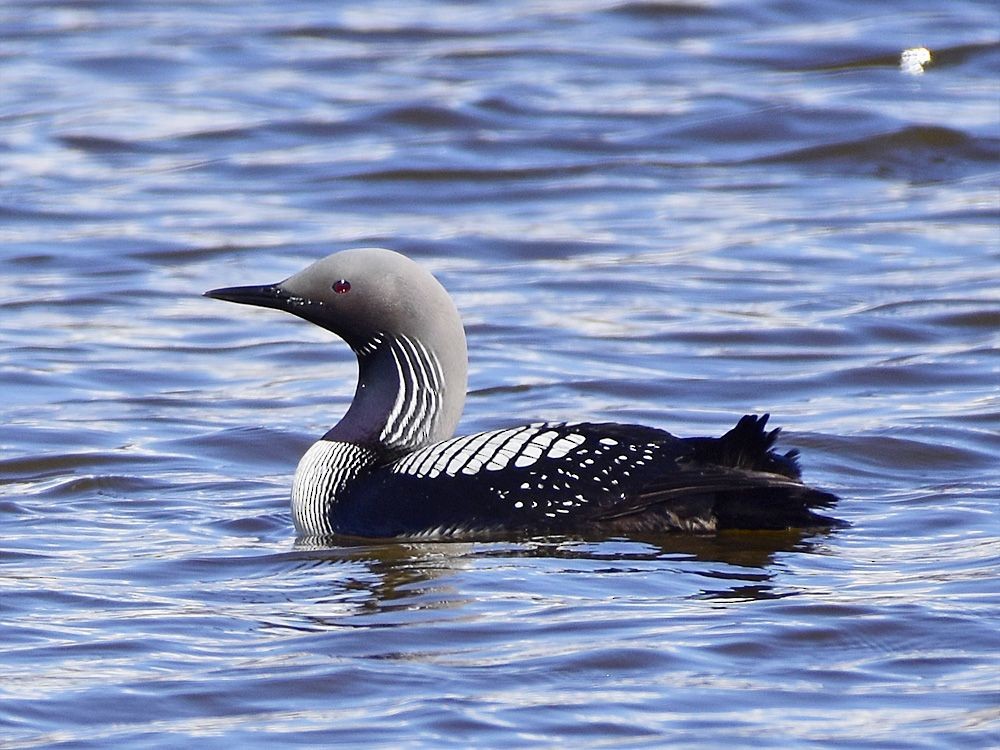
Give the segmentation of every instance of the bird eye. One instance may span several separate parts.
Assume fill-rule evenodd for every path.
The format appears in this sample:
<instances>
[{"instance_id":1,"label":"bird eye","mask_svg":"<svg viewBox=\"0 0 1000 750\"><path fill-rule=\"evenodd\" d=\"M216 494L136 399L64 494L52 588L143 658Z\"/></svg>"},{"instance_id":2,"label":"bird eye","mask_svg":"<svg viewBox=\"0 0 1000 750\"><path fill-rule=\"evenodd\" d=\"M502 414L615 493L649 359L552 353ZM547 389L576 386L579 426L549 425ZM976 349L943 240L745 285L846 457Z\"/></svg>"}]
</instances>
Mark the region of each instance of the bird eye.
<instances>
[{"instance_id":1,"label":"bird eye","mask_svg":"<svg viewBox=\"0 0 1000 750\"><path fill-rule=\"evenodd\" d=\"M345 294L350 291L351 287L350 282L344 279L340 279L332 285L332 290L337 294Z\"/></svg>"}]
</instances>

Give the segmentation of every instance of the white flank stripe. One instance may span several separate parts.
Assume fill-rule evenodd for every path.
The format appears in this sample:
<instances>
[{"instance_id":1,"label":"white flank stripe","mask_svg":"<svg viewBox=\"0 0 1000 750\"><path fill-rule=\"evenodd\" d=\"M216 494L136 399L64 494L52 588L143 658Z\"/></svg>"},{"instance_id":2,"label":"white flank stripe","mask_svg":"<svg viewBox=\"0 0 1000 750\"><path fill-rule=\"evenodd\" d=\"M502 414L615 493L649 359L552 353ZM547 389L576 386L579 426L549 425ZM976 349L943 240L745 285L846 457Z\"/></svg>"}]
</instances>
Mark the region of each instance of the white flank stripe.
<instances>
[{"instance_id":1,"label":"white flank stripe","mask_svg":"<svg viewBox=\"0 0 1000 750\"><path fill-rule=\"evenodd\" d=\"M393 472L398 473L412 473L411 468L422 459L424 451L416 451L399 460L393 467Z\"/></svg>"},{"instance_id":2,"label":"white flank stripe","mask_svg":"<svg viewBox=\"0 0 1000 750\"><path fill-rule=\"evenodd\" d=\"M556 429L550 429L550 423L539 423L534 425L484 432L447 440L414 452L397 461L391 469L394 473L433 478L442 474L453 476L460 474L473 475L482 470L498 471L512 465L517 468L524 468L534 464L544 457L555 459L563 458L586 441L585 436L576 433L560 434L561 425L555 425Z\"/></svg>"},{"instance_id":3,"label":"white flank stripe","mask_svg":"<svg viewBox=\"0 0 1000 750\"><path fill-rule=\"evenodd\" d=\"M460 472L467 474L476 474L483 463L478 457L483 446L493 433L487 432L472 436L473 440L462 446L462 450L455 454L442 470L447 474L453 476Z\"/></svg>"},{"instance_id":4,"label":"white flank stripe","mask_svg":"<svg viewBox=\"0 0 1000 750\"><path fill-rule=\"evenodd\" d=\"M456 440L451 440L435 444L415 453L417 459L407 472L417 476L426 476L440 456L445 452L457 450L455 443L460 441Z\"/></svg>"},{"instance_id":5,"label":"white flank stripe","mask_svg":"<svg viewBox=\"0 0 1000 750\"><path fill-rule=\"evenodd\" d=\"M505 459L501 453L504 444L522 428L514 428L494 433L491 438L483 447L480 452L483 458L486 462L486 469L493 471L503 469L509 462L510 458Z\"/></svg>"},{"instance_id":6,"label":"white flank stripe","mask_svg":"<svg viewBox=\"0 0 1000 750\"><path fill-rule=\"evenodd\" d=\"M525 445L521 453L515 461L515 466L521 468L533 465L539 459L555 438L558 438L558 433L552 430L548 430L534 436L529 443Z\"/></svg>"},{"instance_id":7,"label":"white flank stripe","mask_svg":"<svg viewBox=\"0 0 1000 750\"><path fill-rule=\"evenodd\" d=\"M466 444L476 439L476 434L443 442L426 449L427 459L422 462L416 472L418 474L429 474L435 477L439 475L444 469L451 457L461 450Z\"/></svg>"},{"instance_id":8,"label":"white flank stripe","mask_svg":"<svg viewBox=\"0 0 1000 750\"><path fill-rule=\"evenodd\" d=\"M561 438L554 443L548 453L548 457L555 459L562 458L585 441L584 436L574 433Z\"/></svg>"},{"instance_id":9,"label":"white flank stripe","mask_svg":"<svg viewBox=\"0 0 1000 750\"><path fill-rule=\"evenodd\" d=\"M487 466L488 470L497 470L506 467L511 461L517 457L519 452L529 438L537 432L537 430L528 428L520 430L512 436L498 449L496 454Z\"/></svg>"}]
</instances>

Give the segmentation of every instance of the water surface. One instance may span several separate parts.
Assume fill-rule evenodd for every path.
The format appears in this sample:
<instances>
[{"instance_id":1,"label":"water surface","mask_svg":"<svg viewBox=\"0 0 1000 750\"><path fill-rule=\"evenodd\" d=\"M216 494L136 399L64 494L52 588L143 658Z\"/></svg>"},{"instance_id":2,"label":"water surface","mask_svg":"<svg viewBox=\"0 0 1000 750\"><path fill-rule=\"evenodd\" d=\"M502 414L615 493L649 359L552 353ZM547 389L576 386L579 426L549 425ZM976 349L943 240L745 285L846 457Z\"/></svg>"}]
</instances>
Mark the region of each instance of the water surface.
<instances>
[{"instance_id":1,"label":"water surface","mask_svg":"<svg viewBox=\"0 0 1000 750\"><path fill-rule=\"evenodd\" d=\"M0 417L0 611L0 743L5 747L468 746L977 748L1000 744L1000 673L997 596L1000 399L1000 194L998 188L1000 17L992 2L892 3L892 9L841 2L336 3L81 3L17 0L0 8ZM786 446L802 449L806 479L843 497L835 513L851 526L832 532L609 539L522 539L461 544L339 543L323 548L296 546L286 496L299 455L345 411L356 369L347 347L295 318L200 298L209 287L277 281L327 253L357 245L388 246L426 263L454 294L467 324L472 362L463 432L540 419L638 420L682 435L721 434L743 413L770 411ZM922 76L900 71L901 51L924 45L933 57Z\"/></svg>"}]
</instances>

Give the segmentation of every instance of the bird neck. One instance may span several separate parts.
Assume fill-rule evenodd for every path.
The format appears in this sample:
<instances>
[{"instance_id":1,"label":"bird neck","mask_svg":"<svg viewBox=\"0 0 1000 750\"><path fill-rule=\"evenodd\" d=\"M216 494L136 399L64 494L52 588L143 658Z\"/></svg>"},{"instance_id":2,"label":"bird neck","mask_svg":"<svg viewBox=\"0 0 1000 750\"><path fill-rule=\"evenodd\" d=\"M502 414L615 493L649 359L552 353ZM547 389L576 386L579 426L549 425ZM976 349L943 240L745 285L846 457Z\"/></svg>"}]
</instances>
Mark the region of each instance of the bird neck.
<instances>
[{"instance_id":1,"label":"bird neck","mask_svg":"<svg viewBox=\"0 0 1000 750\"><path fill-rule=\"evenodd\" d=\"M463 335L460 351L450 351L446 355L417 339L402 335L377 334L367 342L355 348L359 366L358 385L351 405L341 421L323 437L327 440L348 442L372 447L383 453L402 454L450 437L459 421L465 397L467 365Z\"/></svg>"}]
</instances>

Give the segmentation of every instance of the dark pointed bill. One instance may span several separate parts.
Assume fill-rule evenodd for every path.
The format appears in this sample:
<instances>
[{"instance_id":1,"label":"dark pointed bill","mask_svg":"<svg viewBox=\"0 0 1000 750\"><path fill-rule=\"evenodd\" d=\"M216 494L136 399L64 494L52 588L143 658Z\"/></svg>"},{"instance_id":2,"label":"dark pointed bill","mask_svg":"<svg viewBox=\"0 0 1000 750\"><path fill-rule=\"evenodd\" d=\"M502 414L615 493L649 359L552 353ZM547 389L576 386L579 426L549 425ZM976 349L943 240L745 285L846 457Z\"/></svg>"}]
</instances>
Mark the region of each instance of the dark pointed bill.
<instances>
[{"instance_id":1,"label":"dark pointed bill","mask_svg":"<svg viewBox=\"0 0 1000 750\"><path fill-rule=\"evenodd\" d=\"M232 287L215 289L205 292L203 296L242 304L281 309L286 309L289 296L277 283L270 285Z\"/></svg>"}]
</instances>

